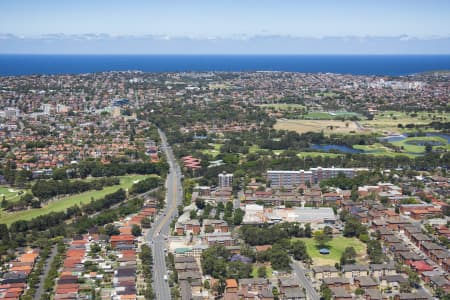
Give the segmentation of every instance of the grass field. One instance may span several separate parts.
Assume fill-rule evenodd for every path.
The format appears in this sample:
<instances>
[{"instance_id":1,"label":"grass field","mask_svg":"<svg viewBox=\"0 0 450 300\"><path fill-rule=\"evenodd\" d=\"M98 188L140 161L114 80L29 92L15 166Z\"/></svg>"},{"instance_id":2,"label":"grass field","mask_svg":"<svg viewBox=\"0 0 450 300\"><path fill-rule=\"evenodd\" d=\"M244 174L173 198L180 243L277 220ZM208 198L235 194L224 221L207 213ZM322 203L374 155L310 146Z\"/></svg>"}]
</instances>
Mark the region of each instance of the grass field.
<instances>
[{"instance_id":1,"label":"grass field","mask_svg":"<svg viewBox=\"0 0 450 300\"><path fill-rule=\"evenodd\" d=\"M26 190L22 190L5 186L0 186L0 201L3 200L3 196L5 196L5 199L8 201L13 202L19 200L21 195L18 193L22 192L22 195L26 193Z\"/></svg>"},{"instance_id":2,"label":"grass field","mask_svg":"<svg viewBox=\"0 0 450 300\"><path fill-rule=\"evenodd\" d=\"M428 143L438 143L441 145L439 146L433 146L433 148L442 147L448 150L450 150L450 145L448 145L447 140L441 137L433 136L425 136L423 137L409 137L401 141L394 142L390 142L394 145L403 147L405 152L410 152L419 154L423 154L425 151L425 144Z\"/></svg>"},{"instance_id":3,"label":"grass field","mask_svg":"<svg viewBox=\"0 0 450 300\"><path fill-rule=\"evenodd\" d=\"M51 202L41 208L21 211L11 213L0 211L0 222L9 225L18 220L30 220L38 216L52 212L58 212L63 211L72 206L90 202L91 198L98 199L116 191L120 188L128 189L133 185L134 181L142 179L146 177L145 175L129 175L129 176L120 176L120 185L118 185L107 187L99 191L95 190L65 197Z\"/></svg>"},{"instance_id":4,"label":"grass field","mask_svg":"<svg viewBox=\"0 0 450 300\"><path fill-rule=\"evenodd\" d=\"M220 152L220 147L223 145L221 144L207 144L213 147L213 149L208 149L202 150L203 153L209 155L211 155L214 159Z\"/></svg>"},{"instance_id":5,"label":"grass field","mask_svg":"<svg viewBox=\"0 0 450 300\"><path fill-rule=\"evenodd\" d=\"M257 271L259 267L258 265L253 265L252 274L251 274L253 278L258 278L258 274ZM272 276L273 271L272 267L268 266L266 266L266 277L269 278Z\"/></svg>"},{"instance_id":6,"label":"grass field","mask_svg":"<svg viewBox=\"0 0 450 300\"><path fill-rule=\"evenodd\" d=\"M404 127L408 124L415 124L419 125L428 124L434 121L446 122L450 122L450 113L437 112L433 113L423 112L418 112L416 116L405 112L387 111L381 112L375 116L373 120L365 120L364 116L352 112L338 111L333 113L325 112L310 112L303 116L304 120L293 120L279 119L275 125L275 129L293 130L302 133L310 131L315 132L319 132L323 130L326 134L333 133L378 133L382 134L403 133L413 131L418 131L415 129L408 129ZM354 122L348 121L343 122L335 119L343 116L348 118L354 116L358 117L363 121L359 121L361 125L364 129L362 131ZM326 127L330 126L337 127L332 130ZM403 128L399 128L397 124L402 124ZM346 127L346 122L350 125Z\"/></svg>"},{"instance_id":7,"label":"grass field","mask_svg":"<svg viewBox=\"0 0 450 300\"><path fill-rule=\"evenodd\" d=\"M354 247L356 251L357 255L357 261L364 264L365 262L364 258L366 255L366 245L357 239L355 238L338 237L334 237L329 243L330 255L322 255L319 253L319 249L314 239L312 238L299 238L304 241L306 245L308 254L310 255L313 260L313 265L334 265L335 263L340 261L340 258L346 247Z\"/></svg>"},{"instance_id":8,"label":"grass field","mask_svg":"<svg viewBox=\"0 0 450 300\"><path fill-rule=\"evenodd\" d=\"M404 152L398 153L400 152L396 152L392 149L387 147L380 143L376 143L372 145L353 145L353 148L367 152L367 154L378 156L393 156L404 155L409 157L412 158L416 157L417 155L412 154Z\"/></svg>"},{"instance_id":9,"label":"grass field","mask_svg":"<svg viewBox=\"0 0 450 300\"><path fill-rule=\"evenodd\" d=\"M359 129L359 128L355 122L351 121L325 120L295 120L279 119L274 126L275 129L280 130L290 130L295 131L299 133L314 132L318 132L322 131L326 134L337 133L350 133L354 132L359 133L364 133L364 131Z\"/></svg>"},{"instance_id":10,"label":"grass field","mask_svg":"<svg viewBox=\"0 0 450 300\"><path fill-rule=\"evenodd\" d=\"M357 117L362 120L366 118L362 115L358 113L343 111L337 111L335 112L310 112L303 116L302 117L303 119L314 120L334 120L337 118L344 118L348 119L353 117Z\"/></svg>"},{"instance_id":11,"label":"grass field","mask_svg":"<svg viewBox=\"0 0 450 300\"><path fill-rule=\"evenodd\" d=\"M333 116L327 112L310 112L305 115L304 114L304 119L319 120L332 120L336 117L334 116Z\"/></svg>"},{"instance_id":12,"label":"grass field","mask_svg":"<svg viewBox=\"0 0 450 300\"><path fill-rule=\"evenodd\" d=\"M398 128L398 124L402 124L404 126L408 124L428 124L434 121L449 122L450 118L450 113L445 113L435 112L437 113L418 112L417 116L413 116L409 113L393 111L386 111L378 113L373 120L369 120L361 121L361 124L366 128L374 132L385 133L400 133L409 131L406 129Z\"/></svg>"}]
</instances>

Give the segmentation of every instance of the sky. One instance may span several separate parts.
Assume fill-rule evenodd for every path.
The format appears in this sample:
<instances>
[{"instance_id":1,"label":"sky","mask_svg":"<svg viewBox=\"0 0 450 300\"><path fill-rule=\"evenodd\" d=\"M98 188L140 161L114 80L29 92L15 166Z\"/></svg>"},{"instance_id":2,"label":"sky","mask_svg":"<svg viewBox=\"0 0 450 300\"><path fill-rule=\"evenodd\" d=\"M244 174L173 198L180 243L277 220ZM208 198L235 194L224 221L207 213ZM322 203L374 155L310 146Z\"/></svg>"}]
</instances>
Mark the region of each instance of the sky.
<instances>
[{"instance_id":1,"label":"sky","mask_svg":"<svg viewBox=\"0 0 450 300\"><path fill-rule=\"evenodd\" d=\"M242 52L255 51L271 53L299 53L324 50L323 39L333 38L335 42L327 45L329 53L353 52L358 53L400 53L404 52L425 53L450 53L450 0L436 0L318 0L314 1L290 0L182 0L178 1L134 0L123 1L107 0L38 0L0 0L0 53L52 53L70 51L77 53L96 53L117 46L118 50L110 49L106 52L134 53L136 45L140 47L139 53L152 53L156 50L171 53L184 51L173 47L184 47L183 40L189 52L200 53L207 51L214 53L222 50L212 42L220 40L220 47L235 48ZM286 39L293 45L283 48L274 37ZM361 41L370 41L371 45L362 45ZM131 42L129 48L122 45L127 41ZM379 46L373 41L383 39Z\"/></svg>"}]
</instances>

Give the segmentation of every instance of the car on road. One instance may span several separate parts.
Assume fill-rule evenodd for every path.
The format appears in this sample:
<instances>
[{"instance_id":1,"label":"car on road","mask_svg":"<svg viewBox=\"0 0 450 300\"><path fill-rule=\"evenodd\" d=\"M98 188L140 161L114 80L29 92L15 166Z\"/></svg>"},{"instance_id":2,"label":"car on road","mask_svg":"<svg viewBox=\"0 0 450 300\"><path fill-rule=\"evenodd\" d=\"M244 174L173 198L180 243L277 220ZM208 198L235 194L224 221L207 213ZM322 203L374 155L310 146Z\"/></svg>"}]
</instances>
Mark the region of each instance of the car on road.
<instances>
[{"instance_id":1,"label":"car on road","mask_svg":"<svg viewBox=\"0 0 450 300\"><path fill-rule=\"evenodd\" d=\"M168 276L166 275L164 275L164 280L167 281L168 280Z\"/></svg>"}]
</instances>

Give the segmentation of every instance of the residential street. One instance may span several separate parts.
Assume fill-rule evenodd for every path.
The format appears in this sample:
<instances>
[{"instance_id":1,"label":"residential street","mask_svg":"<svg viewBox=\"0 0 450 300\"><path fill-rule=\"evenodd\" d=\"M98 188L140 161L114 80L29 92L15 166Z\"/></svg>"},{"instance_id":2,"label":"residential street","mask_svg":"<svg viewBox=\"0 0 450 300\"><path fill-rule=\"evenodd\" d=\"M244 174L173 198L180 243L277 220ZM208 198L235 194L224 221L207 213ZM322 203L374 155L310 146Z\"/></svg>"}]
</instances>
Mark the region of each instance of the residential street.
<instances>
[{"instance_id":1,"label":"residential street","mask_svg":"<svg viewBox=\"0 0 450 300\"><path fill-rule=\"evenodd\" d=\"M306 292L307 298L311 300L319 300L320 296L316 291L313 286L311 281L305 276L305 271L298 261L294 261L291 265L292 268L299 280L301 285L305 288Z\"/></svg>"},{"instance_id":2,"label":"residential street","mask_svg":"<svg viewBox=\"0 0 450 300\"><path fill-rule=\"evenodd\" d=\"M39 283L34 296L34 300L40 300L42 295L44 291L44 281L48 274L52 263L57 253L57 247L53 246L51 250L50 254L46 261L43 269L43 273L40 275L39 279Z\"/></svg>"}]
</instances>

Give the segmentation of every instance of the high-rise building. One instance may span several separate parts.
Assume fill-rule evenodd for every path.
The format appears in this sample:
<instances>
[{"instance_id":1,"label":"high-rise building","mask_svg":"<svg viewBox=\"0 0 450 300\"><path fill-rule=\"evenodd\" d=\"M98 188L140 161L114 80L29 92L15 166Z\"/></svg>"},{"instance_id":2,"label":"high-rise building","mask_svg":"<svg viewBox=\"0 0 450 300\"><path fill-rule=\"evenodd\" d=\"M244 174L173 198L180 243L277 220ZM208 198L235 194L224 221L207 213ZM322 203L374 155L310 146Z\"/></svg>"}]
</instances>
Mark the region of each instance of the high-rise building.
<instances>
[{"instance_id":1,"label":"high-rise building","mask_svg":"<svg viewBox=\"0 0 450 300\"><path fill-rule=\"evenodd\" d=\"M224 172L218 175L219 183L219 188L230 187L232 187L233 175L233 174L228 173Z\"/></svg>"},{"instance_id":2,"label":"high-rise building","mask_svg":"<svg viewBox=\"0 0 450 300\"><path fill-rule=\"evenodd\" d=\"M308 183L313 184L319 183L322 180L328 179L336 177L341 173L345 175L346 177L351 178L355 175L357 169L349 168L326 168L319 167L315 168L312 168L308 171L303 170L295 171L287 171L273 170L267 171L267 180L270 184L271 187L292 187Z\"/></svg>"}]
</instances>

